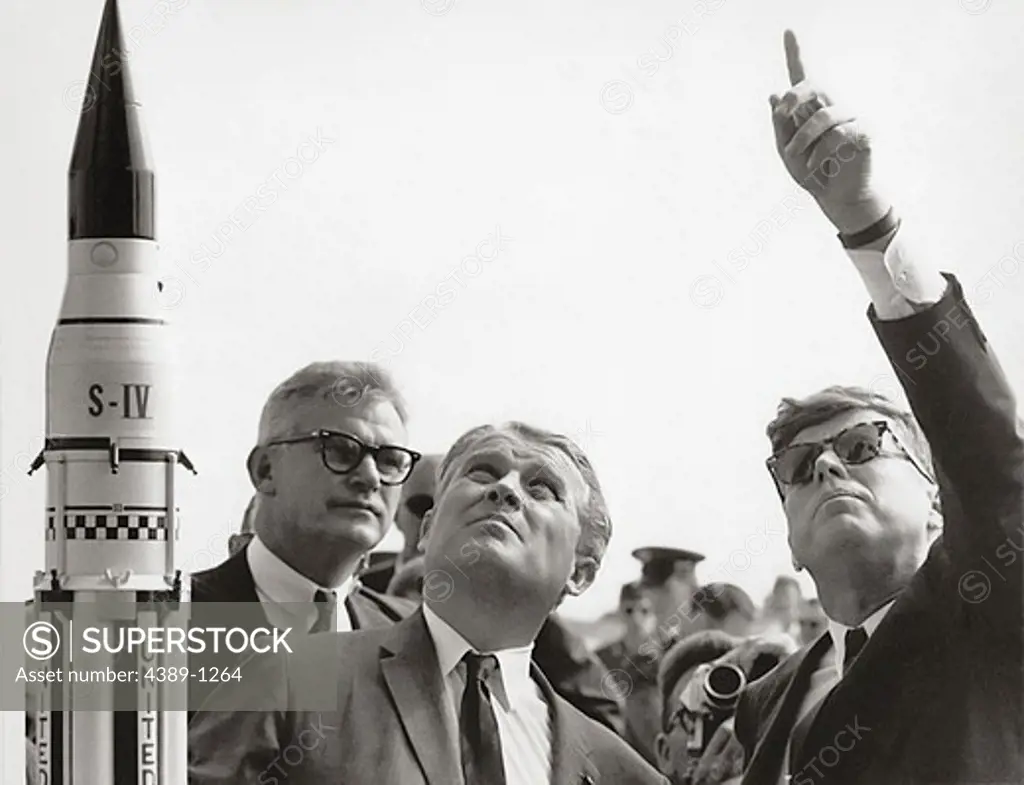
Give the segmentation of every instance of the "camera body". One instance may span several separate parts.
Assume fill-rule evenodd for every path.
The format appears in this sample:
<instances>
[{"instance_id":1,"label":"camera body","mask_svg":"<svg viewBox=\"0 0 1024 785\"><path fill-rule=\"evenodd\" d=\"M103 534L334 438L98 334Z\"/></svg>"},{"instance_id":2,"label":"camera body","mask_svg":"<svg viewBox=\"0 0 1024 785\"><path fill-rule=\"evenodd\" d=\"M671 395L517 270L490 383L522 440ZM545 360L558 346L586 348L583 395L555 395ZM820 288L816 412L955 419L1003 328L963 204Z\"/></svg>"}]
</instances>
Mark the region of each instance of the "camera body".
<instances>
[{"instance_id":1,"label":"camera body","mask_svg":"<svg viewBox=\"0 0 1024 785\"><path fill-rule=\"evenodd\" d=\"M715 664L707 673L701 686L702 694L702 708L696 711L686 710L683 714L683 725L688 734L687 747L688 756L695 762L702 756L710 740L721 724L733 715L741 694L747 683L747 679L743 670L734 664Z\"/></svg>"}]
</instances>

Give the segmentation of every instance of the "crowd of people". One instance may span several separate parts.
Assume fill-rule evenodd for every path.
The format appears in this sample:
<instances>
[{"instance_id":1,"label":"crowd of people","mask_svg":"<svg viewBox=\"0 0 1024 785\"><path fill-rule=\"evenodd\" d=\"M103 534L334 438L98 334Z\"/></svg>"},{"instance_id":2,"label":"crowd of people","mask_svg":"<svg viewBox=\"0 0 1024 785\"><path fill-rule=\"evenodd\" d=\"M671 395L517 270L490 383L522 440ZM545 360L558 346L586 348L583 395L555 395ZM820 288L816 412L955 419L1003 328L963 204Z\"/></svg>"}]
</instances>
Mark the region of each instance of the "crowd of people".
<instances>
[{"instance_id":1,"label":"crowd of people","mask_svg":"<svg viewBox=\"0 0 1024 785\"><path fill-rule=\"evenodd\" d=\"M251 622L311 631L294 653L247 661L244 679L195 696L189 728L190 785L241 783L621 784L984 783L1024 781L1021 578L1024 546L1024 436L1016 401L955 276L932 271L903 244L904 227L871 182L871 145L854 122L806 79L794 37L785 36L790 89L770 99L777 149L790 175L811 193L864 282L870 302L867 321L902 382L912 411L864 388L835 386L782 402L767 428L766 467L786 516L794 566L812 577L818 597L805 599L793 578L781 577L760 609L739 586L697 580L701 553L661 547L639 549L639 577L620 588L618 637L591 646L558 616L561 601L592 586L614 530L599 478L581 448L565 436L522 422L478 426L459 437L444 454L423 455L408 445L406 403L385 369L369 363L325 362L306 365L275 389L264 407L247 467L255 492L227 561L192 578L194 603L243 602ZM1003 567L982 598L964 580L1001 558ZM403 533L404 548L388 560L371 554L393 524ZM339 401L338 379L351 386Z\"/></svg>"},{"instance_id":2,"label":"crowd of people","mask_svg":"<svg viewBox=\"0 0 1024 785\"><path fill-rule=\"evenodd\" d=\"M817 598L803 596L798 580L780 575L760 608L741 587L728 583L699 584L697 573L704 554L672 547L649 547L633 551L641 569L637 580L622 585L617 608L605 617L613 620L612 640L602 646L555 612L546 619L534 643L534 660L559 694L587 715L616 731L651 764L667 770L686 758L683 752L688 737L669 733L663 721L663 708L685 684L686 669L658 684L658 668L670 652L672 658L705 640L716 641L718 647L729 644L717 657L723 657L745 640L757 637L764 650L788 654L813 641L824 631L827 619ZM402 488L394 520L403 537L404 548L400 552L372 551L364 561L356 578L360 585L386 596L403 598L418 604L423 601L425 558L419 550L421 522L436 500L437 469L443 456L426 454L418 461ZM254 515L260 498L256 493L246 509L240 530L229 539L230 556L238 557L255 537ZM716 630L715 636L696 634ZM217 601L227 593L208 597ZM678 644L690 638L687 648Z\"/></svg>"}]
</instances>

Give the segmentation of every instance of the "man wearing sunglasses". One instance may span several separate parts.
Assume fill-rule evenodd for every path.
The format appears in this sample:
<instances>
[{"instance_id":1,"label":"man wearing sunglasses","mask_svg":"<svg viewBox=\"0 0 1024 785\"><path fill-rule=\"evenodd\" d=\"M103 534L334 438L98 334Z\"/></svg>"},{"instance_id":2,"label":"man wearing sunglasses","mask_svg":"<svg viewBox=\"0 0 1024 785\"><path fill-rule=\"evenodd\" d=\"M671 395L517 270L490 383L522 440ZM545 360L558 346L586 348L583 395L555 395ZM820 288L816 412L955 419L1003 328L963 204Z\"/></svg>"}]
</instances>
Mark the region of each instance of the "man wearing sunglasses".
<instances>
[{"instance_id":1,"label":"man wearing sunglasses","mask_svg":"<svg viewBox=\"0 0 1024 785\"><path fill-rule=\"evenodd\" d=\"M401 489L421 456L406 447L406 407L386 370L368 363L326 362L310 364L294 373L270 394L259 421L257 445L251 450L246 466L256 494L250 505L252 540L221 564L192 576L193 603L246 603L235 619L205 618L198 605L193 615L197 626L231 626L243 619L252 625L294 629L301 633L386 627L413 612L414 603L375 592L359 583L357 574L369 551L384 537L393 520ZM193 684L193 709L204 688ZM211 614L221 618L225 613L215 606Z\"/></svg>"},{"instance_id":2,"label":"man wearing sunglasses","mask_svg":"<svg viewBox=\"0 0 1024 785\"><path fill-rule=\"evenodd\" d=\"M809 571L828 619L827 632L745 692L736 713L735 732L745 751L744 783L987 783L1024 781L1024 724L1022 720L1022 563L1018 552L1024 531L1024 444L1014 396L954 276L929 275L910 254L891 209L870 183L870 144L853 121L806 81L795 38L787 31L785 45L792 87L784 96L771 99L778 148L790 174L809 191L834 226L870 293L869 319L907 395L913 416L879 395L859 388L831 387L802 400L785 398L768 430L773 452L766 464L784 509L795 566Z\"/></svg>"}]
</instances>

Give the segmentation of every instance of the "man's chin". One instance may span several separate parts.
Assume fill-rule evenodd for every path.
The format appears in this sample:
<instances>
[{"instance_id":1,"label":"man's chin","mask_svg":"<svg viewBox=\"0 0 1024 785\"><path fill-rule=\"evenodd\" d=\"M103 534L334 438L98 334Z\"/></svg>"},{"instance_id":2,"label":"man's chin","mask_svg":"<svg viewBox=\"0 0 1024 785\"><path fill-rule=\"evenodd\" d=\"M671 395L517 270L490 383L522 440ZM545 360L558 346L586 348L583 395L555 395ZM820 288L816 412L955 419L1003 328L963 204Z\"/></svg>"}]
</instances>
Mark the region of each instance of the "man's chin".
<instances>
[{"instance_id":1,"label":"man's chin","mask_svg":"<svg viewBox=\"0 0 1024 785\"><path fill-rule=\"evenodd\" d=\"M368 511L342 509L331 511L324 521L321 529L328 538L335 539L342 539L361 543L373 547L381 540L386 532L375 514Z\"/></svg>"},{"instance_id":2,"label":"man's chin","mask_svg":"<svg viewBox=\"0 0 1024 785\"><path fill-rule=\"evenodd\" d=\"M842 554L876 550L885 538L885 534L881 529L875 519L858 515L839 514L817 522L814 540L814 550L823 555L833 556Z\"/></svg>"},{"instance_id":3,"label":"man's chin","mask_svg":"<svg viewBox=\"0 0 1024 785\"><path fill-rule=\"evenodd\" d=\"M821 534L827 533L838 536L859 533L863 536L869 536L879 532L879 526L877 521L873 516L864 514L860 511L838 511L828 515L823 515L819 512L812 524Z\"/></svg>"}]
</instances>

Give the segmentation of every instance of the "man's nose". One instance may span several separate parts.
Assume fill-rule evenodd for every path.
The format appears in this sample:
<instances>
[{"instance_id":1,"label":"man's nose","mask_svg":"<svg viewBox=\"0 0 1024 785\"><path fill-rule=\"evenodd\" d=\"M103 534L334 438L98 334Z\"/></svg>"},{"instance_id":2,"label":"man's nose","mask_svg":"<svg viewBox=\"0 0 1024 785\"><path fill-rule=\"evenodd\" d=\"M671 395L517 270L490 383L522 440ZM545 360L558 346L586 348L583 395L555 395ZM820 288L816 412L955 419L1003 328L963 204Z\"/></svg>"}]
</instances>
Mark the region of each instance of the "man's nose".
<instances>
[{"instance_id":1,"label":"man's nose","mask_svg":"<svg viewBox=\"0 0 1024 785\"><path fill-rule=\"evenodd\" d=\"M376 491L381 485L381 480L378 468L372 455L366 454L363 458L361 462L346 476L348 483L366 491Z\"/></svg>"},{"instance_id":2,"label":"man's nose","mask_svg":"<svg viewBox=\"0 0 1024 785\"><path fill-rule=\"evenodd\" d=\"M827 479L832 478L849 478L849 472L847 467L830 447L826 447L815 461L814 472L816 482L823 482Z\"/></svg>"},{"instance_id":3,"label":"man's nose","mask_svg":"<svg viewBox=\"0 0 1024 785\"><path fill-rule=\"evenodd\" d=\"M509 509L518 510L521 506L521 499L510 479L507 477L501 479L493 486L489 490L487 494L488 500L495 504L500 509Z\"/></svg>"}]
</instances>

